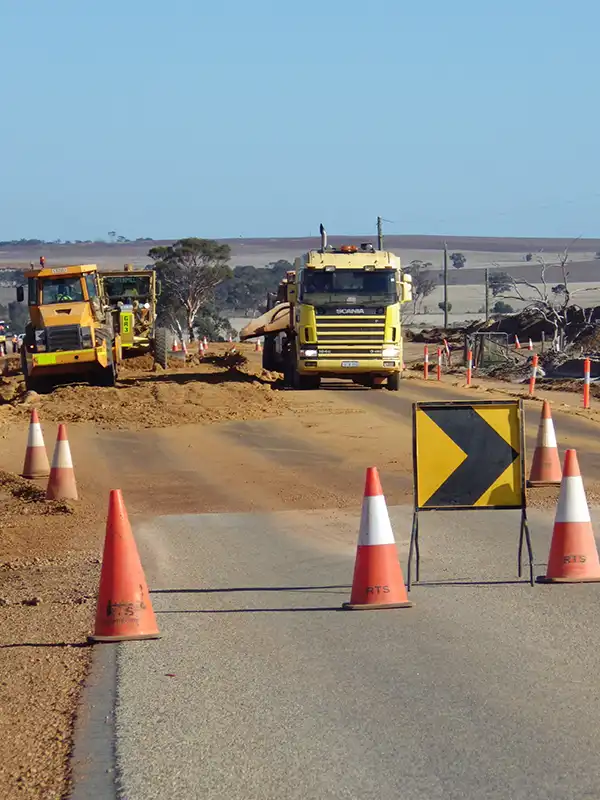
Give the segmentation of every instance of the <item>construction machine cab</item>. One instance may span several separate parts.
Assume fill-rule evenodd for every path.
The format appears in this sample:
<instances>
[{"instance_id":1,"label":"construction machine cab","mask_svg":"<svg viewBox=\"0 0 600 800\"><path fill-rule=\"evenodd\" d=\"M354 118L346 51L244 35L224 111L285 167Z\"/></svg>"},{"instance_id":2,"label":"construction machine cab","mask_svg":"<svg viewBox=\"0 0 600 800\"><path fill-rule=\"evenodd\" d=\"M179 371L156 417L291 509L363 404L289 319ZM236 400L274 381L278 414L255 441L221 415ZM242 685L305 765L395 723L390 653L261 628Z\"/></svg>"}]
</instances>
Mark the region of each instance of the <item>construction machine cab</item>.
<instances>
[{"instance_id":1,"label":"construction machine cab","mask_svg":"<svg viewBox=\"0 0 600 800\"><path fill-rule=\"evenodd\" d=\"M116 379L116 367L121 357L120 339L115 332L111 317L103 308L97 268L95 264L46 267L40 258L40 268L26 272L29 314L30 320L26 327L22 352L22 366L27 384L31 388L40 383L41 379L62 376L80 375L94 383L113 385ZM17 290L17 301L24 301L24 289L21 285Z\"/></svg>"}]
</instances>

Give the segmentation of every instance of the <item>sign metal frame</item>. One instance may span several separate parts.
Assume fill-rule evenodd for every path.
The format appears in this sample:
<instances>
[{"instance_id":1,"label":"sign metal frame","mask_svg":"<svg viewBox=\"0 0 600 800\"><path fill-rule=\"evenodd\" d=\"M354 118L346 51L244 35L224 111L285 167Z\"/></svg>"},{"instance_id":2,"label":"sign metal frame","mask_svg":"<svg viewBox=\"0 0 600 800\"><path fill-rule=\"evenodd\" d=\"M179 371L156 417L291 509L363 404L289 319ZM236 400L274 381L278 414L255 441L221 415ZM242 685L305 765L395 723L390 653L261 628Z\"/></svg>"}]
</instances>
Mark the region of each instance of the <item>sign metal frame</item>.
<instances>
[{"instance_id":1,"label":"sign metal frame","mask_svg":"<svg viewBox=\"0 0 600 800\"><path fill-rule=\"evenodd\" d=\"M533 572L533 553L527 515L526 498L524 415L522 399L514 400L433 401L413 403L412 416L414 496L414 509L407 569L407 587L410 592L413 557L415 561L415 583L420 581L419 513L434 511L476 511L521 510L520 530L517 559L518 577L522 578L522 565L523 545L527 547L529 570L529 582L532 587L535 583ZM488 505L484 506L466 505L440 505L435 507L419 505L418 462L417 442L418 438L417 423L417 412L421 409L451 408L474 409L493 406L508 406L516 409L519 423L519 449L518 456L520 468L520 505Z\"/></svg>"}]
</instances>

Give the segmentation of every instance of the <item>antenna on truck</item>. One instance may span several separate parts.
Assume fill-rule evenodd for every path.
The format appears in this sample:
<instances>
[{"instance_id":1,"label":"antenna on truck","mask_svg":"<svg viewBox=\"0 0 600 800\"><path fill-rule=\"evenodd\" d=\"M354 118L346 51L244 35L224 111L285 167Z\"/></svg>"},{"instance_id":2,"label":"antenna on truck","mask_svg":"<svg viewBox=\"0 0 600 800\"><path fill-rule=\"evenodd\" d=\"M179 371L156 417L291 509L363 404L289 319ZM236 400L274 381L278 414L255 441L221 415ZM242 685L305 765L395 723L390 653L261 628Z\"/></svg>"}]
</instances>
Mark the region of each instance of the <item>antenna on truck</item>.
<instances>
[{"instance_id":1,"label":"antenna on truck","mask_svg":"<svg viewBox=\"0 0 600 800\"><path fill-rule=\"evenodd\" d=\"M321 253L325 252L327 245L327 234L325 229L322 223L320 224L321 244Z\"/></svg>"}]
</instances>

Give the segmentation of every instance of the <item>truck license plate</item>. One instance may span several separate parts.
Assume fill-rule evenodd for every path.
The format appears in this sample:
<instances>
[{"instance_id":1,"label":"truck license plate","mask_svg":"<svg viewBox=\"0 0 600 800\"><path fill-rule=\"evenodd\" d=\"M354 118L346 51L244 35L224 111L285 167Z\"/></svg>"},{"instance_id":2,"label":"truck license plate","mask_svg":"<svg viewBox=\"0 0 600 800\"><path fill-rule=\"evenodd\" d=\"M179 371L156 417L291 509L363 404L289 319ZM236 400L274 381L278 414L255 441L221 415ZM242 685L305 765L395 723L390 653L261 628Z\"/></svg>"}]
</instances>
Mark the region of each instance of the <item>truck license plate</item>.
<instances>
[{"instance_id":1,"label":"truck license plate","mask_svg":"<svg viewBox=\"0 0 600 800\"><path fill-rule=\"evenodd\" d=\"M357 367L359 366L359 361L354 360L350 361L342 361L340 365L344 368L348 368Z\"/></svg>"}]
</instances>

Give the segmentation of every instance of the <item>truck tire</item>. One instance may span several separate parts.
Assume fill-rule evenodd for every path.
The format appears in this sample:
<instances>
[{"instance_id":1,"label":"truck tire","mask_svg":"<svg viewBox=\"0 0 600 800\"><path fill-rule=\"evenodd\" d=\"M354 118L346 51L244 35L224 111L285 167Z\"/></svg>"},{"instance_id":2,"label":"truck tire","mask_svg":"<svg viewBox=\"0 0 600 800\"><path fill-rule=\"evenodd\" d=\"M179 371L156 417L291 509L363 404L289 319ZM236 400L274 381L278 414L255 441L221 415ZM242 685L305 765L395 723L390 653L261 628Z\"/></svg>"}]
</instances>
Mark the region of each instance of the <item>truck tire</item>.
<instances>
[{"instance_id":1,"label":"truck tire","mask_svg":"<svg viewBox=\"0 0 600 800\"><path fill-rule=\"evenodd\" d=\"M115 364L113 351L111 343L108 341L106 342L107 350L108 364L106 368L100 367L99 369L97 385L105 387L115 387L117 380L117 369Z\"/></svg>"},{"instance_id":2,"label":"truck tire","mask_svg":"<svg viewBox=\"0 0 600 800\"><path fill-rule=\"evenodd\" d=\"M386 386L388 390L393 391L399 391L400 387L400 379L401 377L400 372L396 372L389 375L387 379Z\"/></svg>"},{"instance_id":3,"label":"truck tire","mask_svg":"<svg viewBox=\"0 0 600 800\"><path fill-rule=\"evenodd\" d=\"M299 390L316 390L320 388L321 378L317 375L300 375L294 366L292 373L292 377L291 384L292 388Z\"/></svg>"},{"instance_id":4,"label":"truck tire","mask_svg":"<svg viewBox=\"0 0 600 800\"><path fill-rule=\"evenodd\" d=\"M264 339L264 344L262 358L262 366L265 371L279 371L279 365L276 356L276 344L275 337L273 336L266 335Z\"/></svg>"},{"instance_id":5,"label":"truck tire","mask_svg":"<svg viewBox=\"0 0 600 800\"><path fill-rule=\"evenodd\" d=\"M165 369L168 367L168 334L166 328L158 328L155 330L154 343L154 361Z\"/></svg>"}]
</instances>

